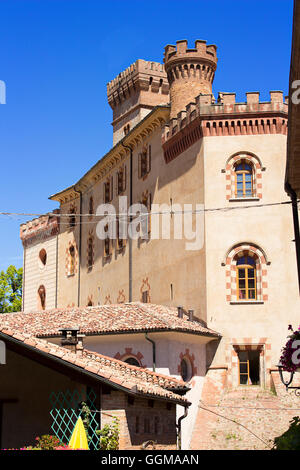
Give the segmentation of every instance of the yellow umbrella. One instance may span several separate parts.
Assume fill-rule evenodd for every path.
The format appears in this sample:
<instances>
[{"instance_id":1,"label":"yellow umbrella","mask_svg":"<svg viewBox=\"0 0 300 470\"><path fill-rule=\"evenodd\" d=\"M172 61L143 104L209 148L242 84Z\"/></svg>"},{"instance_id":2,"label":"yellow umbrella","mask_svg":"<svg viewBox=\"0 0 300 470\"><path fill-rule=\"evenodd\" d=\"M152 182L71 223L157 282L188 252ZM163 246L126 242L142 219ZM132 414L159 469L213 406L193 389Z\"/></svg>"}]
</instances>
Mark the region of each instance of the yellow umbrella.
<instances>
[{"instance_id":1,"label":"yellow umbrella","mask_svg":"<svg viewBox=\"0 0 300 470\"><path fill-rule=\"evenodd\" d=\"M88 442L86 432L81 417L79 417L74 428L72 435L69 442L69 447L73 448L71 449L76 449L89 450Z\"/></svg>"}]
</instances>

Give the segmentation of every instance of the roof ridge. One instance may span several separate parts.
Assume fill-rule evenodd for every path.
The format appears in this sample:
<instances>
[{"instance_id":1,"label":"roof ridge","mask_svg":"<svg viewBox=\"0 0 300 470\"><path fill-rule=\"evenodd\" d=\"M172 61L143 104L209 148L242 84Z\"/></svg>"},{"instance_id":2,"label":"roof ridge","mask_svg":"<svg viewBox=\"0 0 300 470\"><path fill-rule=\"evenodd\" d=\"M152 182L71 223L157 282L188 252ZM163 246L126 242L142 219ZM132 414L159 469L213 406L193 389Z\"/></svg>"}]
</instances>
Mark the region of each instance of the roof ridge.
<instances>
[{"instance_id":1,"label":"roof ridge","mask_svg":"<svg viewBox=\"0 0 300 470\"><path fill-rule=\"evenodd\" d=\"M185 332L190 334L217 337L222 336L215 331L209 328L200 320L195 317L193 321L188 321L186 314L180 319L176 313L176 308L169 306L151 303L131 302L132 303L102 305L91 307L79 307L59 308L40 311L32 311L8 313L0 315L0 327L5 327L11 330L23 332L27 332L35 336L42 337L55 337L59 335L59 329L65 327L78 326L81 332L87 335L98 335L122 333L129 332L133 333L140 332L169 331Z\"/></svg>"},{"instance_id":2,"label":"roof ridge","mask_svg":"<svg viewBox=\"0 0 300 470\"><path fill-rule=\"evenodd\" d=\"M141 303L140 301L140 305L141 304L143 309L144 309L152 316L153 316L160 321L165 324L166 327L170 327L170 323L163 319L153 310L149 311L151 310L146 306L149 305L158 305L161 307L165 308L169 308L168 307L159 305L159 304L149 304Z\"/></svg>"}]
</instances>

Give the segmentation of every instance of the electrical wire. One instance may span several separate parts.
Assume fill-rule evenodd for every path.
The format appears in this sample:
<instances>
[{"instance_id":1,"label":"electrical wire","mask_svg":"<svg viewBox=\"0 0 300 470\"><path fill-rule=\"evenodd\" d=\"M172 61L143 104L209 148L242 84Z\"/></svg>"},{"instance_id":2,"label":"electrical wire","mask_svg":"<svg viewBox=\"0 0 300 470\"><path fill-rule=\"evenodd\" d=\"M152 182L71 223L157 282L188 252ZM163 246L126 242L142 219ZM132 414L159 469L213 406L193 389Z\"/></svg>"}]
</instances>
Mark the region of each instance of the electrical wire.
<instances>
[{"instance_id":1,"label":"electrical wire","mask_svg":"<svg viewBox=\"0 0 300 470\"><path fill-rule=\"evenodd\" d=\"M214 404L210 404L204 403L205 406L219 408L238 409L244 409L259 410L263 410L282 411L299 411L300 409L300 408L278 408L260 407L256 407L240 406L220 405Z\"/></svg>"},{"instance_id":2,"label":"electrical wire","mask_svg":"<svg viewBox=\"0 0 300 470\"><path fill-rule=\"evenodd\" d=\"M171 209L170 211L161 211L157 212L153 211L150 212L144 211L138 217L145 217L151 215L170 215L172 216L178 214L196 214L208 212L214 212L219 211L226 212L234 210L255 208L268 207L291 204L291 201L284 201L282 202L278 202L262 204L258 204L243 206L228 207L214 208L209 208L189 210L185 210L175 211ZM123 212L115 213L84 213L80 214L74 213L28 213L22 212L18 213L8 212L0 212L0 216L17 217L30 217L53 216L58 218L67 217L90 217L109 217L113 218L118 217L123 218L127 218L131 217L136 214L128 214ZM81 224L95 223L94 221L85 221L76 223L76 225Z\"/></svg>"},{"instance_id":3,"label":"electrical wire","mask_svg":"<svg viewBox=\"0 0 300 470\"><path fill-rule=\"evenodd\" d=\"M250 433L256 438L261 441L264 445L270 449L272 449L272 447L262 439L258 436L252 431L244 425L240 423L235 420L229 418L225 416L208 409L200 405L198 405L199 408L211 413L215 415L225 419L232 422L237 425L242 427L248 431Z\"/></svg>"}]
</instances>

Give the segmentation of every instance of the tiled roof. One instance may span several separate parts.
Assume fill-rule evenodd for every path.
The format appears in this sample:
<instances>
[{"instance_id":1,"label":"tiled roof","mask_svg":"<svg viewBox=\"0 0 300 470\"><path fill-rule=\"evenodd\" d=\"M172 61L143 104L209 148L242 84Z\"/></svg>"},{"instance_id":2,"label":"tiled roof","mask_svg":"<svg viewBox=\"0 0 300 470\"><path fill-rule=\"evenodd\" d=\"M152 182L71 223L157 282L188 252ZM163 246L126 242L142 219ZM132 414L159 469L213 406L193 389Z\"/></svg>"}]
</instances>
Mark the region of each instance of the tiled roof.
<instances>
[{"instance_id":1,"label":"tiled roof","mask_svg":"<svg viewBox=\"0 0 300 470\"><path fill-rule=\"evenodd\" d=\"M0 325L0 336L5 340L8 336L8 339L13 340L38 352L45 353L51 357L61 360L67 365L71 365L76 367L87 373L93 373L101 382L101 379L108 383L113 387L121 388L128 392L155 398L162 398L186 406L190 404L187 399L173 392L185 388L184 382L165 375L152 372L94 352L88 351L84 349L81 355L74 353L63 347L35 337L28 333L21 332L20 330L15 332Z\"/></svg>"},{"instance_id":2,"label":"tiled roof","mask_svg":"<svg viewBox=\"0 0 300 470\"><path fill-rule=\"evenodd\" d=\"M188 320L188 317L185 312L182 319L178 317L176 308L152 304L145 304L137 302L112 305L104 305L92 307L87 307L60 309L56 309L44 311L25 312L4 314L0 315L0 328L6 327L15 331L18 330L39 337L48 337L60 335L59 330L64 327L80 327L80 332L87 335L100 334L152 331L178 331L218 338L220 334L206 327L204 323L195 318L192 322Z\"/></svg>"}]
</instances>

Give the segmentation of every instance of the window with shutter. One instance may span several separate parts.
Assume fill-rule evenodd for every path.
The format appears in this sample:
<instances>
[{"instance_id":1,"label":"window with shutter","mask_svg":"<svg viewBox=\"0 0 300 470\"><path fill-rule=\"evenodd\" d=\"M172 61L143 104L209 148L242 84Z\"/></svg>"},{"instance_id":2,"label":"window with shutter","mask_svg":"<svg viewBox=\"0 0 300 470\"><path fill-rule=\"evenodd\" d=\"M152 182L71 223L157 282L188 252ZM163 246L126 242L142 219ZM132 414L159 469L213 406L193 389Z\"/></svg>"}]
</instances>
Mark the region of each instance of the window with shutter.
<instances>
[{"instance_id":1,"label":"window with shutter","mask_svg":"<svg viewBox=\"0 0 300 470\"><path fill-rule=\"evenodd\" d=\"M142 178L149 174L151 170L151 147L149 144L149 146L140 153L139 152L138 159L138 163L139 167L138 170L139 178Z\"/></svg>"},{"instance_id":2,"label":"window with shutter","mask_svg":"<svg viewBox=\"0 0 300 470\"><path fill-rule=\"evenodd\" d=\"M104 183L104 201L105 203L109 203L110 201L110 182L108 181Z\"/></svg>"},{"instance_id":3,"label":"window with shutter","mask_svg":"<svg viewBox=\"0 0 300 470\"><path fill-rule=\"evenodd\" d=\"M94 206L93 197L91 196L89 200L89 215L92 216L94 212Z\"/></svg>"},{"instance_id":4,"label":"window with shutter","mask_svg":"<svg viewBox=\"0 0 300 470\"><path fill-rule=\"evenodd\" d=\"M146 192L146 194L142 197L141 204L143 204L147 209L147 229L148 235L151 231L151 210L152 202L151 193Z\"/></svg>"},{"instance_id":5,"label":"window with shutter","mask_svg":"<svg viewBox=\"0 0 300 470\"><path fill-rule=\"evenodd\" d=\"M104 241L104 256L106 257L110 256L111 252L111 241L109 237L107 236ZM106 233L107 231L108 233L108 225L106 225L104 229Z\"/></svg>"},{"instance_id":6,"label":"window with shutter","mask_svg":"<svg viewBox=\"0 0 300 470\"><path fill-rule=\"evenodd\" d=\"M93 238L91 237L89 237L88 242L88 269L92 269L94 262L93 244Z\"/></svg>"},{"instance_id":7,"label":"window with shutter","mask_svg":"<svg viewBox=\"0 0 300 470\"><path fill-rule=\"evenodd\" d=\"M123 193L126 189L126 166L124 166L118 171L117 176L117 194L119 195Z\"/></svg>"},{"instance_id":8,"label":"window with shutter","mask_svg":"<svg viewBox=\"0 0 300 470\"><path fill-rule=\"evenodd\" d=\"M110 180L110 187L109 202L111 202L113 198L113 175Z\"/></svg>"},{"instance_id":9,"label":"window with shutter","mask_svg":"<svg viewBox=\"0 0 300 470\"><path fill-rule=\"evenodd\" d=\"M73 245L69 247L69 270L68 275L71 276L75 274L75 249Z\"/></svg>"},{"instance_id":10,"label":"window with shutter","mask_svg":"<svg viewBox=\"0 0 300 470\"><path fill-rule=\"evenodd\" d=\"M75 208L72 207L70 210L70 214L71 214L69 218L69 224L70 228L74 228L76 224L76 219L75 215L76 211Z\"/></svg>"}]
</instances>

